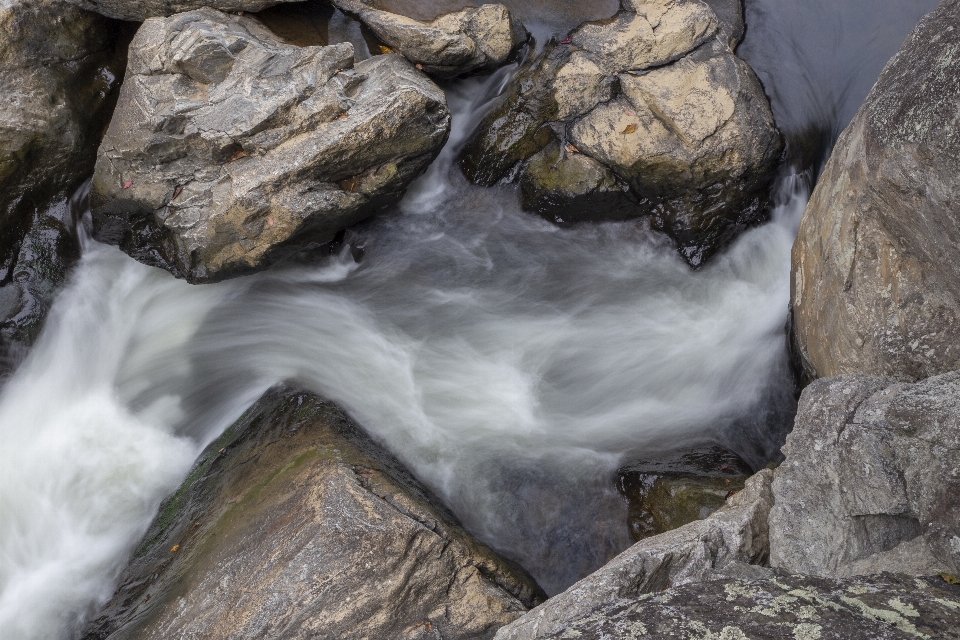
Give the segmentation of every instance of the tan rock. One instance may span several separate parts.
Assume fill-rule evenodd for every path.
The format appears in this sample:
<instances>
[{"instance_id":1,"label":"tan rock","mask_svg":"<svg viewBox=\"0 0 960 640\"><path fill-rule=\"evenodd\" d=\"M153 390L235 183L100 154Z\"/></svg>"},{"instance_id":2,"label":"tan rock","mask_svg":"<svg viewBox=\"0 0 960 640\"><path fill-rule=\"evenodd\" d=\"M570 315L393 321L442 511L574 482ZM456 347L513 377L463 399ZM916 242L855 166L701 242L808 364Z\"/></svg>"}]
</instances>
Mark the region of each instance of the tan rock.
<instances>
[{"instance_id":1,"label":"tan rock","mask_svg":"<svg viewBox=\"0 0 960 640\"><path fill-rule=\"evenodd\" d=\"M300 0L66 0L76 5L112 18L141 22L152 17L166 17L178 13L187 12L206 7L228 12L256 12L272 6L287 2L295 2Z\"/></svg>"}]
</instances>

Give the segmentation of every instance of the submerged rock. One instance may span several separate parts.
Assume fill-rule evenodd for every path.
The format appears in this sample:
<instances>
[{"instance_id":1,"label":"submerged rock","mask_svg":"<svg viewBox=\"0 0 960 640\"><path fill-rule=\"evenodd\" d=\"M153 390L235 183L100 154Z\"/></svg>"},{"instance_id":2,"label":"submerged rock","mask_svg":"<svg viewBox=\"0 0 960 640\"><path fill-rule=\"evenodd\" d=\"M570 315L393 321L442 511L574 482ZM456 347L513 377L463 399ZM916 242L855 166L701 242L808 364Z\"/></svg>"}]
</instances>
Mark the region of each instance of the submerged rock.
<instances>
[{"instance_id":1,"label":"submerged rock","mask_svg":"<svg viewBox=\"0 0 960 640\"><path fill-rule=\"evenodd\" d=\"M205 9L146 21L136 35L117 110L99 151L91 195L96 237L119 246L138 260L163 267L193 283L210 282L259 270L296 251L331 241L337 232L399 199L409 184L426 169L448 138L450 119L443 92L405 59L395 55L379 56L355 65L351 44L304 48L285 44L254 19Z\"/></svg>"},{"instance_id":2,"label":"submerged rock","mask_svg":"<svg viewBox=\"0 0 960 640\"><path fill-rule=\"evenodd\" d=\"M619 555L603 567L500 630L495 640L524 640L549 637L560 634L574 622L599 607L622 598L633 598L648 593L657 593L668 587L722 577L763 575L766 570L751 565L765 562L769 551L767 532L767 516L772 504L770 489L772 471L764 470L747 480L744 490L730 497L726 505L704 520L699 520L669 532L642 540Z\"/></svg>"},{"instance_id":3,"label":"submerged rock","mask_svg":"<svg viewBox=\"0 0 960 640\"><path fill-rule=\"evenodd\" d=\"M513 175L519 166L525 207L556 221L613 219L651 214L654 226L672 235L686 260L696 267L724 245L739 229L763 216L774 171L784 147L762 88L751 68L731 51L742 33L735 20L739 13L725 6L723 27L712 9L700 0L623 0L620 12L609 20L583 24L561 43L551 43L540 56L527 62L495 109L487 116L459 158L468 179L486 186ZM588 206L590 181L598 185L594 206ZM539 151L543 150L554 159L552 173ZM557 203L572 203L566 213ZM547 146L557 140L558 151ZM621 206L621 194L630 203Z\"/></svg>"},{"instance_id":4,"label":"submerged rock","mask_svg":"<svg viewBox=\"0 0 960 640\"><path fill-rule=\"evenodd\" d=\"M167 500L120 580L117 593L87 631L85 639L204 637L208 639L313 638L486 638L541 600L541 591L528 576L467 535L448 512L389 455L368 439L338 407L313 395L281 387L270 390L203 455L179 490Z\"/></svg>"},{"instance_id":5,"label":"submerged rock","mask_svg":"<svg viewBox=\"0 0 960 640\"><path fill-rule=\"evenodd\" d=\"M166 17L177 13L186 12L206 7L222 11L238 12L247 11L254 12L283 3L298 2L303 0L66 0L76 5L112 18L141 22L153 17Z\"/></svg>"},{"instance_id":6,"label":"submerged rock","mask_svg":"<svg viewBox=\"0 0 960 640\"><path fill-rule=\"evenodd\" d=\"M504 64L512 53L528 39L528 34L520 22L513 18L508 9L503 4L485 4L475 8L470 7L438 17L428 23L375 8L374 3L367 0L331 0L338 8L357 17L373 31L380 40L431 75L446 78L477 71L491 70Z\"/></svg>"},{"instance_id":7,"label":"submerged rock","mask_svg":"<svg viewBox=\"0 0 960 640\"><path fill-rule=\"evenodd\" d=\"M838 141L803 216L792 254L793 335L806 377L811 378L858 372L912 381L960 368L960 134L960 0L944 0L936 10L923 19L885 69L862 107Z\"/></svg>"},{"instance_id":8,"label":"submerged rock","mask_svg":"<svg viewBox=\"0 0 960 640\"><path fill-rule=\"evenodd\" d=\"M773 487L775 505L770 515L771 564L789 571L829 576L876 573L882 571L928 576L940 571L960 574L960 370L913 384L897 383L889 379L860 375L820 379L804 389L794 429L783 448L787 459L776 471Z\"/></svg>"}]
</instances>

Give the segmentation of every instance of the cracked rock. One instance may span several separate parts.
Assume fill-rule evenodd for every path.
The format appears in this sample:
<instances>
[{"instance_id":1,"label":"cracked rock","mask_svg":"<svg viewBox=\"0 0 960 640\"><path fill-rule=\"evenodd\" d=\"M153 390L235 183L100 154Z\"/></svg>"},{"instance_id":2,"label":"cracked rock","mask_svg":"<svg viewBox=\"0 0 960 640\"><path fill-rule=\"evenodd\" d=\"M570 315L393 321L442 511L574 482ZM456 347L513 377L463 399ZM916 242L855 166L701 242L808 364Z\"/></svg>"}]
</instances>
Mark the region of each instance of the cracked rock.
<instances>
[{"instance_id":1,"label":"cracked rock","mask_svg":"<svg viewBox=\"0 0 960 640\"><path fill-rule=\"evenodd\" d=\"M97 12L108 17L124 20L141 22L153 17L166 17L178 13L187 12L206 7L227 12L256 12L278 4L303 1L301 0L66 0L74 4L88 10Z\"/></svg>"}]
</instances>

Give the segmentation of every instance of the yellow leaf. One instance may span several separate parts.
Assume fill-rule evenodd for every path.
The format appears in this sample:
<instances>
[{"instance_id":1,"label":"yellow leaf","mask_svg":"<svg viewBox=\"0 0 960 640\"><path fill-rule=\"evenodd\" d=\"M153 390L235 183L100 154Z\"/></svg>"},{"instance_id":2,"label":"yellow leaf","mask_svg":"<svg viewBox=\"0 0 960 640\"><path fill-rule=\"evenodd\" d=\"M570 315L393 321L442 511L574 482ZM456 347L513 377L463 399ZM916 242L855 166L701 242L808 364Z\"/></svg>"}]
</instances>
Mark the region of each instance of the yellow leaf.
<instances>
[{"instance_id":1,"label":"yellow leaf","mask_svg":"<svg viewBox=\"0 0 960 640\"><path fill-rule=\"evenodd\" d=\"M175 545L171 548L171 552L174 553L175 553L179 550L180 546L181 545Z\"/></svg>"},{"instance_id":2,"label":"yellow leaf","mask_svg":"<svg viewBox=\"0 0 960 640\"><path fill-rule=\"evenodd\" d=\"M379 46L380 50L382 54L390 54L394 53L392 49L389 47L382 45Z\"/></svg>"},{"instance_id":3,"label":"yellow leaf","mask_svg":"<svg viewBox=\"0 0 960 640\"><path fill-rule=\"evenodd\" d=\"M637 129L637 125L635 124L628 124L622 133L625 134L630 134L634 133Z\"/></svg>"},{"instance_id":4,"label":"yellow leaf","mask_svg":"<svg viewBox=\"0 0 960 640\"><path fill-rule=\"evenodd\" d=\"M960 584L960 578L954 575L943 572L940 572L938 575L946 582L949 584Z\"/></svg>"}]
</instances>

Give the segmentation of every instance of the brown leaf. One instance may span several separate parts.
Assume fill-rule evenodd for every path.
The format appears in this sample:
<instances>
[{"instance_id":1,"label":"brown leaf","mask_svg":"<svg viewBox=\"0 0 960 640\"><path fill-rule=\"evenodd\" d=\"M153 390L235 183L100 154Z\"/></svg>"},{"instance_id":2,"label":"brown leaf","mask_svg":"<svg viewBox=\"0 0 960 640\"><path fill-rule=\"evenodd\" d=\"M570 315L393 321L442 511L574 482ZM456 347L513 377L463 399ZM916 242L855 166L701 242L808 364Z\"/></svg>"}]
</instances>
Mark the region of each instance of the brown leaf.
<instances>
[{"instance_id":1,"label":"brown leaf","mask_svg":"<svg viewBox=\"0 0 960 640\"><path fill-rule=\"evenodd\" d=\"M340 187L345 191L352 193L356 191L357 184L359 178L355 177L340 182Z\"/></svg>"},{"instance_id":2,"label":"brown leaf","mask_svg":"<svg viewBox=\"0 0 960 640\"><path fill-rule=\"evenodd\" d=\"M565 149L570 153L579 153L579 151L574 145L570 144L565 144Z\"/></svg>"},{"instance_id":3,"label":"brown leaf","mask_svg":"<svg viewBox=\"0 0 960 640\"><path fill-rule=\"evenodd\" d=\"M732 490L728 491L724 499L728 499L733 496L740 492L738 491L740 490Z\"/></svg>"},{"instance_id":4,"label":"brown leaf","mask_svg":"<svg viewBox=\"0 0 960 640\"><path fill-rule=\"evenodd\" d=\"M180 546L181 545L175 545L171 548L171 552L174 553L175 553L179 550Z\"/></svg>"},{"instance_id":5,"label":"brown leaf","mask_svg":"<svg viewBox=\"0 0 960 640\"><path fill-rule=\"evenodd\" d=\"M637 129L637 125L632 123L628 125L625 128L622 133L625 134L630 134L634 133Z\"/></svg>"},{"instance_id":6,"label":"brown leaf","mask_svg":"<svg viewBox=\"0 0 960 640\"><path fill-rule=\"evenodd\" d=\"M943 572L937 573L943 580L949 584L960 584L960 578L954 575Z\"/></svg>"},{"instance_id":7,"label":"brown leaf","mask_svg":"<svg viewBox=\"0 0 960 640\"><path fill-rule=\"evenodd\" d=\"M390 48L390 47L382 45L380 45L379 48L382 54L391 54L395 52Z\"/></svg>"},{"instance_id":8,"label":"brown leaf","mask_svg":"<svg viewBox=\"0 0 960 640\"><path fill-rule=\"evenodd\" d=\"M250 154L241 148L233 154L229 159L228 162L232 162L241 158L246 157Z\"/></svg>"},{"instance_id":9,"label":"brown leaf","mask_svg":"<svg viewBox=\"0 0 960 640\"><path fill-rule=\"evenodd\" d=\"M181 193L183 189L183 185L177 185L173 193L171 200L175 200Z\"/></svg>"}]
</instances>

